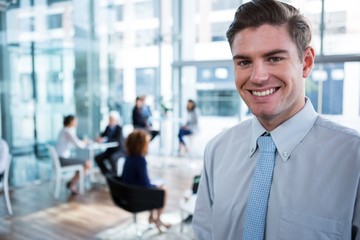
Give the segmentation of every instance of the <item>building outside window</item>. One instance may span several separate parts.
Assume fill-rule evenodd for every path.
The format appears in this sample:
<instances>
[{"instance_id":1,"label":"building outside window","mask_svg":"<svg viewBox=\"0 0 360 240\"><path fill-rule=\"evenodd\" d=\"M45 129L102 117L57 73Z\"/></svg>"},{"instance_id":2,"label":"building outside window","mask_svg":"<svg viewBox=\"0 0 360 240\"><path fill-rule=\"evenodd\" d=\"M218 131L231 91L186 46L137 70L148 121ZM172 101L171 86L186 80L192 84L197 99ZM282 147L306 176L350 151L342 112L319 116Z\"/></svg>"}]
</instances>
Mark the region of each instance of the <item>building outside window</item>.
<instances>
[{"instance_id":1,"label":"building outside window","mask_svg":"<svg viewBox=\"0 0 360 240\"><path fill-rule=\"evenodd\" d=\"M135 20L153 18L155 18L159 16L159 10L157 4L157 0L145 0L143 1L135 2L134 5L134 14Z\"/></svg>"},{"instance_id":2,"label":"building outside window","mask_svg":"<svg viewBox=\"0 0 360 240\"><path fill-rule=\"evenodd\" d=\"M211 0L212 4L212 9L213 11L220 10L236 9L239 5L240 7L241 2L244 2L241 0Z\"/></svg>"},{"instance_id":3,"label":"building outside window","mask_svg":"<svg viewBox=\"0 0 360 240\"><path fill-rule=\"evenodd\" d=\"M63 16L60 12L59 14L52 14L47 16L48 28L49 29L58 29L62 28L62 24Z\"/></svg>"},{"instance_id":4,"label":"building outside window","mask_svg":"<svg viewBox=\"0 0 360 240\"><path fill-rule=\"evenodd\" d=\"M201 116L220 116L224 117L233 116L235 117L239 115L239 93L235 90L197 90L197 96L198 106L201 111Z\"/></svg>"},{"instance_id":5,"label":"building outside window","mask_svg":"<svg viewBox=\"0 0 360 240\"><path fill-rule=\"evenodd\" d=\"M207 116L239 116L239 96L237 92L234 88L234 84L233 82L234 76L233 72L231 68L227 66L215 66L213 67L197 67L197 94L198 104L201 111L202 115Z\"/></svg>"},{"instance_id":6,"label":"building outside window","mask_svg":"<svg viewBox=\"0 0 360 240\"><path fill-rule=\"evenodd\" d=\"M153 46L157 44L158 42L158 29L144 29L140 30L137 30L136 33L135 47Z\"/></svg>"},{"instance_id":7,"label":"building outside window","mask_svg":"<svg viewBox=\"0 0 360 240\"><path fill-rule=\"evenodd\" d=\"M19 30L22 32L34 32L35 30L35 24L36 18L34 17L21 17L23 18L19 18Z\"/></svg>"},{"instance_id":8,"label":"building outside window","mask_svg":"<svg viewBox=\"0 0 360 240\"><path fill-rule=\"evenodd\" d=\"M144 95L149 95L156 96L157 94L158 76L158 70L155 68L139 68L137 69L136 70L136 94L137 96Z\"/></svg>"},{"instance_id":9,"label":"building outside window","mask_svg":"<svg viewBox=\"0 0 360 240\"><path fill-rule=\"evenodd\" d=\"M124 6L122 5L117 5L115 6L116 16L116 20L119 21L123 21L124 19Z\"/></svg>"},{"instance_id":10,"label":"building outside window","mask_svg":"<svg viewBox=\"0 0 360 240\"><path fill-rule=\"evenodd\" d=\"M226 36L226 30L224 29L228 29L229 25L230 27L230 22L219 22L215 23L212 23L211 26L211 41L215 42L218 41L227 41Z\"/></svg>"}]
</instances>

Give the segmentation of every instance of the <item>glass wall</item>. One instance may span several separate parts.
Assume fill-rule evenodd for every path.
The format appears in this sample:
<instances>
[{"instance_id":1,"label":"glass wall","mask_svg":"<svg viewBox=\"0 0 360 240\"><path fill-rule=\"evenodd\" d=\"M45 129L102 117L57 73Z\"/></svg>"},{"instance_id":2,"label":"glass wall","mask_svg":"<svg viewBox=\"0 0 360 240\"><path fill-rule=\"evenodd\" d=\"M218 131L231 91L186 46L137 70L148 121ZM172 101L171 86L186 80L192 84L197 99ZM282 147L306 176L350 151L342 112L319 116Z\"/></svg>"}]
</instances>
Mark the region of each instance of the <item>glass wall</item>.
<instances>
[{"instance_id":1,"label":"glass wall","mask_svg":"<svg viewBox=\"0 0 360 240\"><path fill-rule=\"evenodd\" d=\"M171 95L171 58L172 54L171 41L171 10L172 6L170 1L149 0L136 1L88 0L71 1L21 0L1 13L1 69L8 71L1 73L1 100L0 105L1 115L1 134L8 142L15 157L24 157L24 159L37 159L38 163L47 157L45 144L56 140L62 125L63 115L76 114L79 120L78 136L96 137L107 123L109 111L116 110L120 112L124 124L130 123L132 109L136 95L147 95L153 102L153 110L158 112L161 98L169 99ZM41 173L36 171L35 176L25 178L35 180L40 178Z\"/></svg>"}]
</instances>

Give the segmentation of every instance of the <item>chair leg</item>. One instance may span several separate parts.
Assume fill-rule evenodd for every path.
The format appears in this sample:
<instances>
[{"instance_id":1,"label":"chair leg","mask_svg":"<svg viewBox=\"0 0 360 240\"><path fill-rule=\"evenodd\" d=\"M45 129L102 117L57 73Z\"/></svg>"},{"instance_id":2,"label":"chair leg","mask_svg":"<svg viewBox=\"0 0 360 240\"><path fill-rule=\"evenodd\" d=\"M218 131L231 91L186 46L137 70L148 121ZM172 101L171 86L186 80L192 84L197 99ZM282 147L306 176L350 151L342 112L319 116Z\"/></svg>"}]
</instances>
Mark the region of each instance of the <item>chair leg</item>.
<instances>
[{"instance_id":1,"label":"chair leg","mask_svg":"<svg viewBox=\"0 0 360 240\"><path fill-rule=\"evenodd\" d=\"M58 174L56 174L55 185L54 197L57 199L58 199L60 195L61 181L61 176Z\"/></svg>"},{"instance_id":2,"label":"chair leg","mask_svg":"<svg viewBox=\"0 0 360 240\"><path fill-rule=\"evenodd\" d=\"M134 215L133 213L133 218L135 226L136 234L138 239L142 239L142 233L143 232L139 231L137 221L137 217L136 212Z\"/></svg>"},{"instance_id":3,"label":"chair leg","mask_svg":"<svg viewBox=\"0 0 360 240\"><path fill-rule=\"evenodd\" d=\"M4 180L4 191L5 199L7 207L7 208L9 215L13 215L12 207L11 204L9 194L8 181L6 180L8 179Z\"/></svg>"},{"instance_id":4,"label":"chair leg","mask_svg":"<svg viewBox=\"0 0 360 240\"><path fill-rule=\"evenodd\" d=\"M183 223L184 217L184 212L181 208L180 213L181 218L179 219L181 219L180 226L180 232L183 233L184 221Z\"/></svg>"},{"instance_id":5,"label":"chair leg","mask_svg":"<svg viewBox=\"0 0 360 240\"><path fill-rule=\"evenodd\" d=\"M79 185L80 193L83 194L84 192L84 187L85 183L84 185L85 181L84 172L85 171L81 170L79 172Z\"/></svg>"}]
</instances>

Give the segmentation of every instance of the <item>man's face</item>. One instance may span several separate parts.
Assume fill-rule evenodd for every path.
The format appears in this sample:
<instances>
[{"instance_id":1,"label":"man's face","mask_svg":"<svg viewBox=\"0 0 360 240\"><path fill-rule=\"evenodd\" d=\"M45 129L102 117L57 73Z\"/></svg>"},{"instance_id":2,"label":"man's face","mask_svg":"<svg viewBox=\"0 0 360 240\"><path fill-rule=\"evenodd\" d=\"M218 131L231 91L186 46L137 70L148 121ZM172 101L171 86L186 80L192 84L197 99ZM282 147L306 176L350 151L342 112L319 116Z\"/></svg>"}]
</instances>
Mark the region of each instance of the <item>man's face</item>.
<instances>
[{"instance_id":1,"label":"man's face","mask_svg":"<svg viewBox=\"0 0 360 240\"><path fill-rule=\"evenodd\" d=\"M109 124L110 126L114 126L117 125L118 122L116 118L112 116L109 116Z\"/></svg>"},{"instance_id":2,"label":"man's face","mask_svg":"<svg viewBox=\"0 0 360 240\"><path fill-rule=\"evenodd\" d=\"M304 57L301 61L295 44L290 38L285 25L277 26L273 26L265 24L257 28L247 28L241 31L236 34L231 48L234 62L235 80L236 87L240 95L252 112L259 120L267 130L272 130L298 112L305 105L304 94L304 79L310 74L314 58L314 52L312 48L307 49L304 53Z\"/></svg>"}]
</instances>

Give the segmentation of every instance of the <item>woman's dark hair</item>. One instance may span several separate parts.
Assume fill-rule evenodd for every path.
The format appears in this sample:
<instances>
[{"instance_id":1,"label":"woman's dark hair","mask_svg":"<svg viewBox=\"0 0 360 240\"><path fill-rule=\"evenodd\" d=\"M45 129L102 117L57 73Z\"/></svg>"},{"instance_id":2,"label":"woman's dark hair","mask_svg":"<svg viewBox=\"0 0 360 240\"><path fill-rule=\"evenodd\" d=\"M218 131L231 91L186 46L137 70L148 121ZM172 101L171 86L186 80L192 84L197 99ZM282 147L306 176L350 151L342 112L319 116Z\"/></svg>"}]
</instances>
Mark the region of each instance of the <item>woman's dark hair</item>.
<instances>
[{"instance_id":1,"label":"woman's dark hair","mask_svg":"<svg viewBox=\"0 0 360 240\"><path fill-rule=\"evenodd\" d=\"M226 35L231 48L236 34L241 31L247 28L257 28L264 24L270 24L268 25L278 26L283 24L287 24L287 29L290 37L297 47L299 57L302 59L304 51L309 47L312 36L310 23L306 17L300 13L300 11L291 5L275 0L252 0L252 1L242 4L237 10L235 14L234 19L229 28Z\"/></svg>"},{"instance_id":2,"label":"woman's dark hair","mask_svg":"<svg viewBox=\"0 0 360 240\"><path fill-rule=\"evenodd\" d=\"M196 104L194 100L190 99L189 98L188 103L191 103L192 105L191 109L187 109L190 111L192 111L196 108Z\"/></svg>"},{"instance_id":3,"label":"woman's dark hair","mask_svg":"<svg viewBox=\"0 0 360 240\"><path fill-rule=\"evenodd\" d=\"M129 156L141 156L145 155L147 150L150 137L148 133L144 130L139 129L135 129L132 133L129 134L125 142L126 149Z\"/></svg>"},{"instance_id":4,"label":"woman's dark hair","mask_svg":"<svg viewBox=\"0 0 360 240\"><path fill-rule=\"evenodd\" d=\"M64 127L69 126L71 122L75 119L75 116L73 115L68 115L64 117L63 123Z\"/></svg>"}]
</instances>

